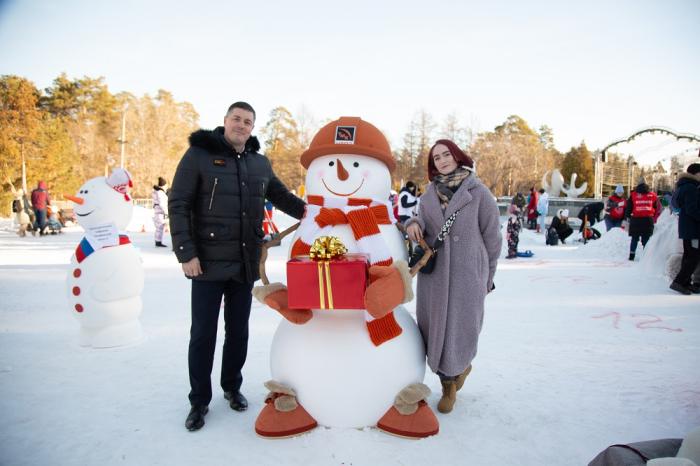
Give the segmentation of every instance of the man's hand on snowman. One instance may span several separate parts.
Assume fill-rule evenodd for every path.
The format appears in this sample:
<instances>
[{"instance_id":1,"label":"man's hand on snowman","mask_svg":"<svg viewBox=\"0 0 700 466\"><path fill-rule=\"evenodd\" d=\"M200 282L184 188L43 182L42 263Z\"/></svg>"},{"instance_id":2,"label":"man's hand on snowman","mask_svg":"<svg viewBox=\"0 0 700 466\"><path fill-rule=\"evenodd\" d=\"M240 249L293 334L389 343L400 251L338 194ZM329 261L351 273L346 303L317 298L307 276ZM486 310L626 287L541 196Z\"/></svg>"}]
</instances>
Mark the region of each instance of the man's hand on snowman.
<instances>
[{"instance_id":1,"label":"man's hand on snowman","mask_svg":"<svg viewBox=\"0 0 700 466\"><path fill-rule=\"evenodd\" d=\"M288 306L288 291L286 286L281 283L271 283L271 284L255 287L252 292L254 297L260 302L276 310L286 319L292 323L302 325L312 318L313 314L310 309L290 309Z\"/></svg>"},{"instance_id":2,"label":"man's hand on snowman","mask_svg":"<svg viewBox=\"0 0 700 466\"><path fill-rule=\"evenodd\" d=\"M372 266L369 270L369 274L370 284L365 293L365 305L368 312L375 318L380 318L386 315L399 305L413 299L412 280L406 261L398 261L390 266Z\"/></svg>"}]
</instances>

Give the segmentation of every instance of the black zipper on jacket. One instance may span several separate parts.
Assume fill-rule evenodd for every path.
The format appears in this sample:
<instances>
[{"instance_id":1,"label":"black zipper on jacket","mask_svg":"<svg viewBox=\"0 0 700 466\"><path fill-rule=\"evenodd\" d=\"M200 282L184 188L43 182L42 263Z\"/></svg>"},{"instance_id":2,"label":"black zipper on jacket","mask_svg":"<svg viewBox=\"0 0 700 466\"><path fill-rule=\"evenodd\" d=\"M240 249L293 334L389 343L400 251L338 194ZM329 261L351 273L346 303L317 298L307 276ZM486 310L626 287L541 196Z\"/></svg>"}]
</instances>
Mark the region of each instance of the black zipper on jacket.
<instances>
[{"instance_id":1,"label":"black zipper on jacket","mask_svg":"<svg viewBox=\"0 0 700 466\"><path fill-rule=\"evenodd\" d=\"M211 211L215 193L216 187L218 183L218 177L215 177L211 195L210 201L209 205L208 210Z\"/></svg>"}]
</instances>

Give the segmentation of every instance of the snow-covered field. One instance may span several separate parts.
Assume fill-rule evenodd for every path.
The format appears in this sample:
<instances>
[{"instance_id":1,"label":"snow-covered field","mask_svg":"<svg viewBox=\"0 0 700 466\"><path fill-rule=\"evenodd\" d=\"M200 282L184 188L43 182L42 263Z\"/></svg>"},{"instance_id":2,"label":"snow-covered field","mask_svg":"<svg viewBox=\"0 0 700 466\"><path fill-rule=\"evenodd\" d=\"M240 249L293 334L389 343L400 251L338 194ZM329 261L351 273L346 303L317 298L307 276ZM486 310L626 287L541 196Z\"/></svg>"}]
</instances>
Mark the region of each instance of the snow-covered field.
<instances>
[{"instance_id":1,"label":"snow-covered field","mask_svg":"<svg viewBox=\"0 0 700 466\"><path fill-rule=\"evenodd\" d=\"M140 249L146 274L142 321L147 337L141 344L121 349L93 350L78 346L78 325L68 310L64 287L70 257L82 234L78 226L56 236L18 238L6 219L0 225L0 465L382 465L584 465L609 444L682 436L700 423L700 295L682 296L668 290L668 281L660 275L665 258L649 250L640 262L627 262L628 238L620 230L607 233L595 243L545 247L543 236L523 231L520 249L531 249L536 255L529 259L501 260L495 280L497 288L487 299L487 313L473 372L459 395L454 412L438 416L441 426L438 436L418 441L395 438L374 429L317 429L298 438L271 441L257 437L252 426L266 394L263 382L269 378L269 347L280 316L255 302L251 316L251 336L243 390L252 404L245 414L231 411L218 388L222 331L213 373L215 393L203 430L192 433L183 428L188 406L187 350L189 329L189 285L171 251L153 248L153 240L148 212L138 212L130 238ZM288 243L272 250L267 269L271 279L282 281ZM425 381L433 391L430 400L433 407L439 398L439 379L429 372ZM292 223L279 212L275 218L281 228Z\"/></svg>"}]
</instances>

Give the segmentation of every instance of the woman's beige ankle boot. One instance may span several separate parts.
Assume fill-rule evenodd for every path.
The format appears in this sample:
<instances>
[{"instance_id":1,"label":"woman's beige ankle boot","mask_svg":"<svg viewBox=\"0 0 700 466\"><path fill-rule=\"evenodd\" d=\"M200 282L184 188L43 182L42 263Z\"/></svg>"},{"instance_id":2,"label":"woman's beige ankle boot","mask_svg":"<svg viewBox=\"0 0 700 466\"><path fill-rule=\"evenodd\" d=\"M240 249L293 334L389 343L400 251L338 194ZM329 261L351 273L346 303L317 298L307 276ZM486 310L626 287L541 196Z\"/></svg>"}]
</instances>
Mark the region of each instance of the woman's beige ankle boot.
<instances>
[{"instance_id":1,"label":"woman's beige ankle boot","mask_svg":"<svg viewBox=\"0 0 700 466\"><path fill-rule=\"evenodd\" d=\"M453 408L456 401L456 396L457 386L456 381L452 380L445 381L441 381L443 391L442 396L439 402L437 407L439 412L443 413L447 413L451 412Z\"/></svg>"},{"instance_id":2,"label":"woman's beige ankle boot","mask_svg":"<svg viewBox=\"0 0 700 466\"><path fill-rule=\"evenodd\" d=\"M472 369L472 365L469 365L463 373L456 377L456 390L459 391L462 387L467 377L470 373Z\"/></svg>"}]
</instances>

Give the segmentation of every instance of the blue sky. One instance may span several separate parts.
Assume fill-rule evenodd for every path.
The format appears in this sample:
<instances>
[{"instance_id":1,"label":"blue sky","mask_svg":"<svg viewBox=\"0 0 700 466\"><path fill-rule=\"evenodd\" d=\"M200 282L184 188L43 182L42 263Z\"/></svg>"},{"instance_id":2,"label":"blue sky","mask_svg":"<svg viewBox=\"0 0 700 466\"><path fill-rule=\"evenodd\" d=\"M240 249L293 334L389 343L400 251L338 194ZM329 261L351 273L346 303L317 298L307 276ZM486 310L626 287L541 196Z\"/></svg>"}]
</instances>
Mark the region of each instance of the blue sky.
<instances>
[{"instance_id":1,"label":"blue sky","mask_svg":"<svg viewBox=\"0 0 700 466\"><path fill-rule=\"evenodd\" d=\"M700 135L700 40L696 34L700 18L700 1L604 1L570 2L378 1L218 2L137 1L0 1L0 74L16 74L30 78L38 87L46 87L63 71L71 77L104 76L112 92L154 93L160 88L172 91L177 99L193 102L203 127L219 126L228 105L235 100L248 100L258 110L258 130L263 126L271 109L282 104L295 113L303 108L319 120L346 115L359 115L384 130L394 145L398 147L412 117L423 108L439 121L452 111L475 130L490 130L513 113L522 116L534 129L545 123L553 128L556 146L564 151L584 140L594 149L649 125L660 125ZM661 143L663 151L681 150Z\"/></svg>"}]
</instances>

